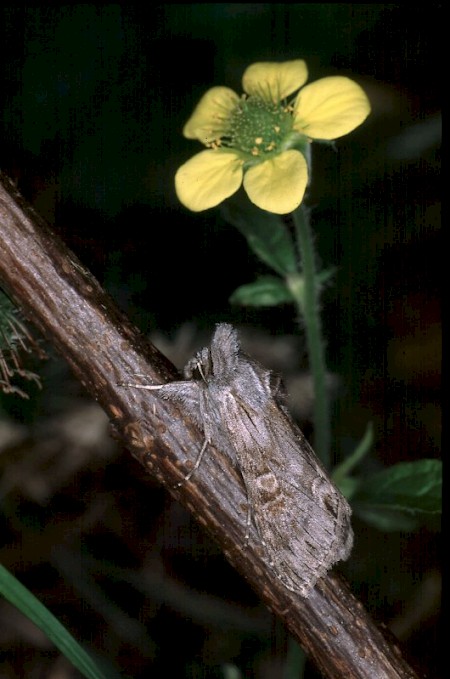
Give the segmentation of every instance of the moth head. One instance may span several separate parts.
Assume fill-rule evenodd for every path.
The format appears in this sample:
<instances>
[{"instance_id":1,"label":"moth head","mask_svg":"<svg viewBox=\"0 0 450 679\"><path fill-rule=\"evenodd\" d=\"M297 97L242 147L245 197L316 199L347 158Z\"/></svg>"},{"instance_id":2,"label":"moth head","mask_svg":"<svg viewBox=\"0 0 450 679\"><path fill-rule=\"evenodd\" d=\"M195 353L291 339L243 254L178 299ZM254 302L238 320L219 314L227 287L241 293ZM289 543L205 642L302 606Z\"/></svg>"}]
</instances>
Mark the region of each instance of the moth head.
<instances>
[{"instance_id":1,"label":"moth head","mask_svg":"<svg viewBox=\"0 0 450 679\"><path fill-rule=\"evenodd\" d=\"M189 361L184 370L184 374L187 379L191 379L198 381L207 382L213 371L210 349L206 347L200 351Z\"/></svg>"},{"instance_id":2,"label":"moth head","mask_svg":"<svg viewBox=\"0 0 450 679\"><path fill-rule=\"evenodd\" d=\"M186 379L192 379L206 383L213 379L221 380L229 378L236 368L239 360L239 341L237 332L231 325L223 323L224 324L218 324L212 339L210 348L206 347L196 354L188 363L185 368L184 372Z\"/></svg>"}]
</instances>

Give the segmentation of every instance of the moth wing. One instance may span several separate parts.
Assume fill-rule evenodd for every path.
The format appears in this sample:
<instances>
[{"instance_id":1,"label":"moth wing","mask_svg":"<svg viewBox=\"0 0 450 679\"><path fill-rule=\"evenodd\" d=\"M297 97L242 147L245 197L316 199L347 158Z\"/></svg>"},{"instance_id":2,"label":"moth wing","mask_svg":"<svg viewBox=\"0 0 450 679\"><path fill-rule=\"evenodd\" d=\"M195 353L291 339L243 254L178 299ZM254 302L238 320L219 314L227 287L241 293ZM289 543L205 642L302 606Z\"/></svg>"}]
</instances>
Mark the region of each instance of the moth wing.
<instances>
[{"instance_id":1,"label":"moth wing","mask_svg":"<svg viewBox=\"0 0 450 679\"><path fill-rule=\"evenodd\" d=\"M353 536L350 521L351 511L349 505L329 478L307 442L292 420L281 410L273 399L267 401L264 414L233 392L226 401L227 420L224 413L224 421L240 421L239 433L232 432L236 453L247 490L255 521L269 557L280 578L290 589L299 590L305 597L317 580L326 573L333 564L348 557L352 546Z\"/></svg>"},{"instance_id":2,"label":"moth wing","mask_svg":"<svg viewBox=\"0 0 450 679\"><path fill-rule=\"evenodd\" d=\"M179 405L182 409L195 423L204 434L207 441L227 455L235 467L236 465L236 457L235 450L221 426L221 423L217 421L217 413L214 407L214 403L210 403L210 397L208 389L200 382L192 380L188 380L164 384L158 391L161 397Z\"/></svg>"},{"instance_id":3,"label":"moth wing","mask_svg":"<svg viewBox=\"0 0 450 679\"><path fill-rule=\"evenodd\" d=\"M158 391L159 395L163 398L180 406L185 410L189 417L194 420L199 427L203 428L201 408L201 398L202 396L201 389L195 381L190 380L173 382L162 385Z\"/></svg>"}]
</instances>

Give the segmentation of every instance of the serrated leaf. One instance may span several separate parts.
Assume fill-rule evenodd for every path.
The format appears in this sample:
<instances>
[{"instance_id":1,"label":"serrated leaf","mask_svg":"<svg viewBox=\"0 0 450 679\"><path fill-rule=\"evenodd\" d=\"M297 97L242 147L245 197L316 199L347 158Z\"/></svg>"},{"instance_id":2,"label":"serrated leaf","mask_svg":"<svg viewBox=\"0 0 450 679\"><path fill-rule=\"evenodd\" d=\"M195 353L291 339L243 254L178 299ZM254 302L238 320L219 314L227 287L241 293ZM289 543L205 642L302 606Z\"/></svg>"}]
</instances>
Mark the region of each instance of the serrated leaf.
<instances>
[{"instance_id":1,"label":"serrated leaf","mask_svg":"<svg viewBox=\"0 0 450 679\"><path fill-rule=\"evenodd\" d=\"M246 239L253 252L266 264L279 274L283 276L297 272L297 260L295 247L290 232L280 216L261 210L247 201L240 203L228 200L222 207L222 213L225 219L239 230Z\"/></svg>"},{"instance_id":2,"label":"serrated leaf","mask_svg":"<svg viewBox=\"0 0 450 679\"><path fill-rule=\"evenodd\" d=\"M399 463L389 468L361 479L358 489L353 499L353 505L356 513L372 523L383 523L385 530L387 525L395 531L399 523L408 523L412 521L416 525L431 519L435 524L441 514L442 504L442 463L438 460L424 459L415 462L407 463ZM378 515L380 519L373 518Z\"/></svg>"},{"instance_id":3,"label":"serrated leaf","mask_svg":"<svg viewBox=\"0 0 450 679\"><path fill-rule=\"evenodd\" d=\"M262 277L251 283L241 286L234 291L230 298L230 303L245 306L254 306L258 307L263 306L269 307L287 303L293 303L294 299L291 293L286 286L284 281L275 277L268 276Z\"/></svg>"}]
</instances>

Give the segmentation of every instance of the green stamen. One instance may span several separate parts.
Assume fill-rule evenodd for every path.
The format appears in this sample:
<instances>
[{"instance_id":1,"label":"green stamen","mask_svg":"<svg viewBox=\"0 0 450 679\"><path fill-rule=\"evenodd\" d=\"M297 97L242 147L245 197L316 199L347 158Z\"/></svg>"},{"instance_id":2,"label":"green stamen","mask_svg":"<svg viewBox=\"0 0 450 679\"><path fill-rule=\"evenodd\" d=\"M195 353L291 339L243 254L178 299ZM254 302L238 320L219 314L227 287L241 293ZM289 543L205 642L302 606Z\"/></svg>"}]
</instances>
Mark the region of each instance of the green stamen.
<instances>
[{"instance_id":1,"label":"green stamen","mask_svg":"<svg viewBox=\"0 0 450 679\"><path fill-rule=\"evenodd\" d=\"M228 120L228 129L221 139L222 145L234 148L237 151L241 151L243 154L261 158L278 153L283 149L285 141L292 131L293 118L290 111L280 104L270 103L254 96L242 98Z\"/></svg>"}]
</instances>

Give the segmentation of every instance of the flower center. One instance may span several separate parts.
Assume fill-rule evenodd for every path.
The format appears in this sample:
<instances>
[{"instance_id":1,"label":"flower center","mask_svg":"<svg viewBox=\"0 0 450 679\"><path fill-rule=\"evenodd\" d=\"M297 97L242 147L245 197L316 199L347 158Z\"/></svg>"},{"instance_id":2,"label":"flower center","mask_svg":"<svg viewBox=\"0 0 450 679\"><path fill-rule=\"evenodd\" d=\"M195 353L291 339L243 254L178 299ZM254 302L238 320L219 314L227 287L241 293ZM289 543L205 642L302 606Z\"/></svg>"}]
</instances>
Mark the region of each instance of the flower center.
<instances>
[{"instance_id":1,"label":"flower center","mask_svg":"<svg viewBox=\"0 0 450 679\"><path fill-rule=\"evenodd\" d=\"M255 96L242 97L227 122L228 131L221 139L222 144L233 148L237 151L241 151L244 156L262 159L268 155L278 154L288 146L288 138L292 130L292 116L290 108L281 104L270 103Z\"/></svg>"}]
</instances>

